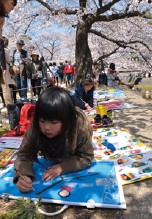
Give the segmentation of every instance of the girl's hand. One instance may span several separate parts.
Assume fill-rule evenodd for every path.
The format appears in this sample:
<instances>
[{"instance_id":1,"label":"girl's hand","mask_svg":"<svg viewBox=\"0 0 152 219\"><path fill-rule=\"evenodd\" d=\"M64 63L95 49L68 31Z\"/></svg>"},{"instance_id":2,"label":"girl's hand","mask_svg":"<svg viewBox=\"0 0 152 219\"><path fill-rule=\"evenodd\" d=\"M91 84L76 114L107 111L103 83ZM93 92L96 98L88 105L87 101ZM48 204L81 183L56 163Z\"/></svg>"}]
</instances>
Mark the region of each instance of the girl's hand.
<instances>
[{"instance_id":1,"label":"girl's hand","mask_svg":"<svg viewBox=\"0 0 152 219\"><path fill-rule=\"evenodd\" d=\"M6 70L3 70L3 76L7 75L6 74Z\"/></svg>"},{"instance_id":2,"label":"girl's hand","mask_svg":"<svg viewBox=\"0 0 152 219\"><path fill-rule=\"evenodd\" d=\"M22 192L28 192L32 190L32 182L31 178L26 176L22 176L22 179L20 176L19 179L16 185L17 185L17 188Z\"/></svg>"},{"instance_id":3,"label":"girl's hand","mask_svg":"<svg viewBox=\"0 0 152 219\"><path fill-rule=\"evenodd\" d=\"M85 108L88 109L89 105L88 103L85 103Z\"/></svg>"},{"instance_id":4,"label":"girl's hand","mask_svg":"<svg viewBox=\"0 0 152 219\"><path fill-rule=\"evenodd\" d=\"M42 179L48 181L48 180L52 180L56 177L60 175L62 172L62 168L60 164L57 164L53 166L52 167L45 171L44 176L43 174Z\"/></svg>"},{"instance_id":5,"label":"girl's hand","mask_svg":"<svg viewBox=\"0 0 152 219\"><path fill-rule=\"evenodd\" d=\"M90 104L85 103L87 104L85 104L86 110L91 110L92 108L88 105Z\"/></svg>"}]
</instances>

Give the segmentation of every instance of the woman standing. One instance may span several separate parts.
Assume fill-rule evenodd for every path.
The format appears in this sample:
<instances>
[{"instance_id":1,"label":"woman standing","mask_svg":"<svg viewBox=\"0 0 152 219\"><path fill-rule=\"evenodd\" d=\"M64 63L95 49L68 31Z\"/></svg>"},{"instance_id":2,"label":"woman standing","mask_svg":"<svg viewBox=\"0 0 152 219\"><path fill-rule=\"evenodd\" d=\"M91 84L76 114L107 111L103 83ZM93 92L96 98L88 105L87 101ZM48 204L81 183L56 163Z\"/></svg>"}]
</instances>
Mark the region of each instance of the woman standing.
<instances>
[{"instance_id":1,"label":"woman standing","mask_svg":"<svg viewBox=\"0 0 152 219\"><path fill-rule=\"evenodd\" d=\"M42 80L43 76L42 71L42 63L39 59L39 54L36 52L32 52L31 56L32 60L33 70L31 82L32 87L34 95L34 96L38 95L39 96L41 92L42 88Z\"/></svg>"}]
</instances>

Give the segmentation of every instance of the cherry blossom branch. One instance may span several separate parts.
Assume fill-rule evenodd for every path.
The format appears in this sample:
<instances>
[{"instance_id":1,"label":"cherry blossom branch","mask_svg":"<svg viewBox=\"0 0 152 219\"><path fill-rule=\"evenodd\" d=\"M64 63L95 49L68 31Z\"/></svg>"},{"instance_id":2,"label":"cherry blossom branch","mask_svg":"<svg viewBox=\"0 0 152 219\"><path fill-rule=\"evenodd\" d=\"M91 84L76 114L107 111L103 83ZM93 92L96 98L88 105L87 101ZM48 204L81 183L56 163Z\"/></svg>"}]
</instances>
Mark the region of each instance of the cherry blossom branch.
<instances>
[{"instance_id":1,"label":"cherry blossom branch","mask_svg":"<svg viewBox=\"0 0 152 219\"><path fill-rule=\"evenodd\" d=\"M151 52L152 52L152 51L147 44L142 41L136 40L131 40L127 42L126 42L122 40L116 40L107 36L102 33L92 29L91 28L89 32L101 37L116 44L120 47L124 48L125 50L126 46L127 48L129 44L136 44L138 43L144 46Z\"/></svg>"},{"instance_id":2,"label":"cherry blossom branch","mask_svg":"<svg viewBox=\"0 0 152 219\"><path fill-rule=\"evenodd\" d=\"M118 49L119 51L119 47L118 47L114 49L112 49L114 50L110 52L102 55L103 56L97 57L99 58L95 61L98 61L106 58L117 52Z\"/></svg>"}]
</instances>

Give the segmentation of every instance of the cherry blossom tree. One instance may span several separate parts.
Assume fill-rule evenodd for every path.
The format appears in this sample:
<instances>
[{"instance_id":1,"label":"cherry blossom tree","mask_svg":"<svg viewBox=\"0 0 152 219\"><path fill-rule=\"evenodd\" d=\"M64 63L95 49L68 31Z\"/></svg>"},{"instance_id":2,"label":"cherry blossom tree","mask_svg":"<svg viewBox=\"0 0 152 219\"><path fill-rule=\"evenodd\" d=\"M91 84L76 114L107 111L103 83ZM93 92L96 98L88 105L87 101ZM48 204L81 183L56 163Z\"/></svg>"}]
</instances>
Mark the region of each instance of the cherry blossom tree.
<instances>
[{"instance_id":1,"label":"cherry blossom tree","mask_svg":"<svg viewBox=\"0 0 152 219\"><path fill-rule=\"evenodd\" d=\"M91 50L95 52L92 53L95 62L101 61L106 62L116 62L119 69L120 68L133 70L136 69L142 69L143 72L152 68L151 63L151 55L152 51L151 44L152 46L151 29L151 25L145 19L139 18L128 18L121 21L114 21L107 25L107 24L100 25L100 29L98 26L98 32L96 27L90 31L95 34L90 34L89 39L91 45L90 46ZM94 36L96 33L97 37ZM121 32L120 30L121 27Z\"/></svg>"},{"instance_id":2,"label":"cherry blossom tree","mask_svg":"<svg viewBox=\"0 0 152 219\"><path fill-rule=\"evenodd\" d=\"M143 56L145 49L151 50L143 40L142 36L135 36L135 30L134 33L134 37L132 33L130 38L126 35L130 35L129 24L123 27L122 23L126 20L126 22L133 22L133 19L141 17L143 19L151 18L151 1L125 0L79 0L72 0L74 1L66 0L57 0L53 1L47 0L32 0L23 2L27 4L21 4L15 9L20 11L20 17L24 15L25 18L29 15L29 16L33 16L29 25L27 24L26 33L30 30L34 32L33 28L42 30L44 28L48 28L56 22L58 25L63 26L76 28L75 49L76 71L78 76L78 80L85 77L87 74L92 75L92 71L93 57L94 52L91 51L91 47L89 42L89 38L92 34L100 37L105 44L100 44L104 50L103 53L98 55L101 56L96 59L103 59L108 57L108 53L112 55L119 51L119 53L125 52L130 54L132 49L136 53L140 54L140 58L144 58ZM19 26L22 30L23 19ZM127 34L124 36L125 28ZM26 19L23 21L25 26ZM136 43L136 47L134 46Z\"/></svg>"},{"instance_id":3,"label":"cherry blossom tree","mask_svg":"<svg viewBox=\"0 0 152 219\"><path fill-rule=\"evenodd\" d=\"M72 5L69 0L67 4L60 4L65 1L54 1L56 4L56 8L53 4L50 4L50 1L36 0L49 10L52 15L66 14L68 16L72 15L76 15L77 19L76 24L76 49L75 53L76 61L76 71L78 75L78 80L85 76L87 74L92 74L92 55L89 46L88 41L88 37L90 32L97 34L96 30L92 30L93 25L98 24L99 26L99 22L106 23L120 20L131 17L149 17L150 9L150 2L133 0L131 1L125 1L115 0L111 1L107 0L102 1L100 0L89 1L85 0L73 1ZM126 42L120 41L118 38L114 43L123 48L126 49L127 45L131 43L135 43L135 41ZM101 37L103 38L102 32ZM120 30L121 32L121 27ZM99 35L99 30L98 33Z\"/></svg>"}]
</instances>

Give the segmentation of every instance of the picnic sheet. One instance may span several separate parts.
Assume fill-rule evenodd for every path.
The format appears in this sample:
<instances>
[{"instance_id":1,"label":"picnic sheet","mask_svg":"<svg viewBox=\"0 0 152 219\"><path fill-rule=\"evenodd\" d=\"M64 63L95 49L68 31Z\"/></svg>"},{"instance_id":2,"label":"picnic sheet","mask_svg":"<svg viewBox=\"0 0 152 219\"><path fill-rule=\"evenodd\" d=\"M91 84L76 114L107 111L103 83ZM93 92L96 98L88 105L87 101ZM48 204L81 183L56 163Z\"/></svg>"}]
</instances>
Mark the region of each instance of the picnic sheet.
<instances>
[{"instance_id":1,"label":"picnic sheet","mask_svg":"<svg viewBox=\"0 0 152 219\"><path fill-rule=\"evenodd\" d=\"M126 96L123 90L114 89L111 89L107 90L95 90L94 93L94 99L100 99L98 100L103 99L104 99L108 97L109 98L117 99L122 98L126 98Z\"/></svg>"},{"instance_id":2,"label":"picnic sheet","mask_svg":"<svg viewBox=\"0 0 152 219\"><path fill-rule=\"evenodd\" d=\"M0 140L0 148L9 148L18 149L20 146L23 139L23 137L1 137Z\"/></svg>"},{"instance_id":3,"label":"picnic sheet","mask_svg":"<svg viewBox=\"0 0 152 219\"><path fill-rule=\"evenodd\" d=\"M117 127L115 128L100 128L96 130L98 131L94 131L93 136L93 145L94 149L95 159L100 160L109 161L107 160L114 161L116 166L118 167L119 175L120 180L122 185L128 184L148 178L152 178L152 150L140 141L134 136L132 135L126 130L122 128Z\"/></svg>"},{"instance_id":4,"label":"picnic sheet","mask_svg":"<svg viewBox=\"0 0 152 219\"><path fill-rule=\"evenodd\" d=\"M102 101L98 102L98 105L105 105L106 106L108 110L114 110L121 109L122 105L123 105L123 101L117 100L110 100L108 101Z\"/></svg>"},{"instance_id":5,"label":"picnic sheet","mask_svg":"<svg viewBox=\"0 0 152 219\"><path fill-rule=\"evenodd\" d=\"M18 199L24 196L26 198L30 198L36 202L40 198L42 202L72 205L85 206L89 208L99 207L108 208L121 208L125 209L126 205L125 201L122 187L119 181L117 180L118 176L114 162L104 161L94 161L88 169L82 170L78 172L65 174L54 179L55 180L46 181L42 180L42 176L44 172L47 168L51 166L51 162L47 161L42 158L39 158L40 163L34 163L33 171L36 176L36 179L33 183L33 187L35 191L32 191L28 193L24 193L20 192L12 182L13 178L13 165L9 169L0 179L0 197L7 195L9 198Z\"/></svg>"},{"instance_id":6,"label":"picnic sheet","mask_svg":"<svg viewBox=\"0 0 152 219\"><path fill-rule=\"evenodd\" d=\"M98 103L99 105L103 105L107 106L107 109L110 110L120 110L132 108L139 107L133 104L128 103L118 100L110 100L108 101L99 101ZM92 110L84 110L85 114L88 116L92 115L96 115L96 110L94 109L90 109Z\"/></svg>"}]
</instances>

